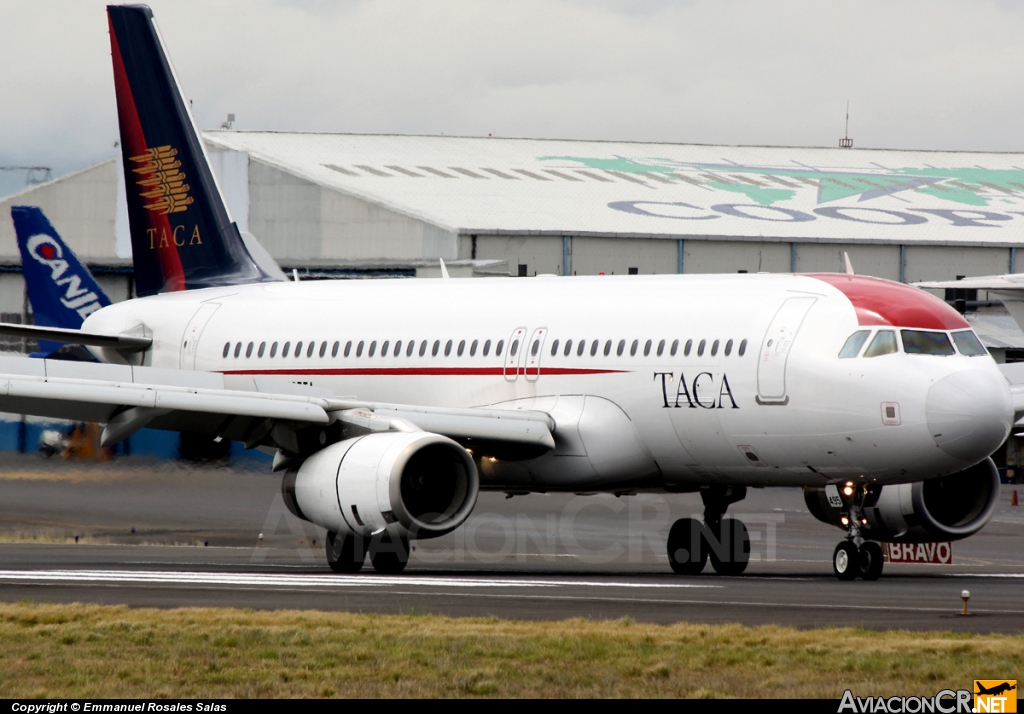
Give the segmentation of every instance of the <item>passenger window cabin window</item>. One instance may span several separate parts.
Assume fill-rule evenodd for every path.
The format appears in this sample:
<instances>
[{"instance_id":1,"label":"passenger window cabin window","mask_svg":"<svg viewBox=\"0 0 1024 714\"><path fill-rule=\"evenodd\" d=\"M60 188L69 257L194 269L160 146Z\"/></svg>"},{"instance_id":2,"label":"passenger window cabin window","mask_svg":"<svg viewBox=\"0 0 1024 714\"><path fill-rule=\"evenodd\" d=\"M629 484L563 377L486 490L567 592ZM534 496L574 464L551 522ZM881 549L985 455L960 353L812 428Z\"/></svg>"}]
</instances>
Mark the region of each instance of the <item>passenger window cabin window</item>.
<instances>
[{"instance_id":1,"label":"passenger window cabin window","mask_svg":"<svg viewBox=\"0 0 1024 714\"><path fill-rule=\"evenodd\" d=\"M487 357L490 350L491 342L490 340L486 340L484 344L483 349L482 356Z\"/></svg>"},{"instance_id":2,"label":"passenger window cabin window","mask_svg":"<svg viewBox=\"0 0 1024 714\"><path fill-rule=\"evenodd\" d=\"M649 356L652 348L652 344L653 344L652 340L648 339L645 344L643 354L645 357Z\"/></svg>"},{"instance_id":3,"label":"passenger window cabin window","mask_svg":"<svg viewBox=\"0 0 1024 714\"><path fill-rule=\"evenodd\" d=\"M688 339L684 347L683 354L685 356L689 356L691 352L693 344L693 339ZM673 346L675 346L675 342Z\"/></svg>"},{"instance_id":4,"label":"passenger window cabin window","mask_svg":"<svg viewBox=\"0 0 1024 714\"><path fill-rule=\"evenodd\" d=\"M340 347L340 342L336 340L333 344L331 354L332 358L336 358L338 354Z\"/></svg>"},{"instance_id":5,"label":"passenger window cabin window","mask_svg":"<svg viewBox=\"0 0 1024 714\"><path fill-rule=\"evenodd\" d=\"M237 358L239 357L241 352L242 344L241 342L237 343L234 350L234 357Z\"/></svg>"},{"instance_id":6,"label":"passenger window cabin window","mask_svg":"<svg viewBox=\"0 0 1024 714\"><path fill-rule=\"evenodd\" d=\"M302 347L304 343L300 341L295 344L293 355L296 359L301 356Z\"/></svg>"},{"instance_id":7,"label":"passenger window cabin window","mask_svg":"<svg viewBox=\"0 0 1024 714\"><path fill-rule=\"evenodd\" d=\"M393 353L393 357L399 357L401 353L402 343L401 339L395 343L395 345Z\"/></svg>"},{"instance_id":8,"label":"passenger window cabin window","mask_svg":"<svg viewBox=\"0 0 1024 714\"><path fill-rule=\"evenodd\" d=\"M531 350L531 356L536 357L539 351L539 348L541 343L539 339L534 341Z\"/></svg>"},{"instance_id":9,"label":"passenger window cabin window","mask_svg":"<svg viewBox=\"0 0 1024 714\"><path fill-rule=\"evenodd\" d=\"M849 336L838 356L841 359L855 358L859 353L866 340L870 333L869 329L855 332Z\"/></svg>"},{"instance_id":10,"label":"passenger window cabin window","mask_svg":"<svg viewBox=\"0 0 1024 714\"><path fill-rule=\"evenodd\" d=\"M465 340L461 340L458 346L457 351L457 356L461 357L463 355L465 348L466 343Z\"/></svg>"},{"instance_id":11,"label":"passenger window cabin window","mask_svg":"<svg viewBox=\"0 0 1024 714\"><path fill-rule=\"evenodd\" d=\"M747 346L747 340L743 339L740 344L738 350L738 356L742 357L745 354Z\"/></svg>"},{"instance_id":12,"label":"passenger window cabin window","mask_svg":"<svg viewBox=\"0 0 1024 714\"><path fill-rule=\"evenodd\" d=\"M227 358L229 354L231 346L231 342L229 342L225 344L223 351L223 358Z\"/></svg>"},{"instance_id":13,"label":"passenger window cabin window","mask_svg":"<svg viewBox=\"0 0 1024 714\"><path fill-rule=\"evenodd\" d=\"M377 342L375 341L371 341L368 352L368 358L372 358L374 355L376 350Z\"/></svg>"},{"instance_id":14,"label":"passenger window cabin window","mask_svg":"<svg viewBox=\"0 0 1024 714\"><path fill-rule=\"evenodd\" d=\"M898 347L895 332L891 330L880 330L871 342L864 354L865 358L875 357L898 352Z\"/></svg>"},{"instance_id":15,"label":"passenger window cabin window","mask_svg":"<svg viewBox=\"0 0 1024 714\"><path fill-rule=\"evenodd\" d=\"M733 340L731 339L727 341L725 346L724 353L725 356L730 356L732 350L733 344Z\"/></svg>"},{"instance_id":16,"label":"passenger window cabin window","mask_svg":"<svg viewBox=\"0 0 1024 714\"><path fill-rule=\"evenodd\" d=\"M282 350L282 358L287 358L289 354L290 350L290 342L286 342L283 347Z\"/></svg>"},{"instance_id":17,"label":"passenger window cabin window","mask_svg":"<svg viewBox=\"0 0 1024 714\"><path fill-rule=\"evenodd\" d=\"M612 340L607 340L604 349L604 353L603 351L604 356L609 356L612 348Z\"/></svg>"},{"instance_id":18,"label":"passenger window cabin window","mask_svg":"<svg viewBox=\"0 0 1024 714\"><path fill-rule=\"evenodd\" d=\"M258 349L257 356L258 358L262 358L264 355L266 347L266 343L262 341Z\"/></svg>"},{"instance_id":19,"label":"passenger window cabin window","mask_svg":"<svg viewBox=\"0 0 1024 714\"><path fill-rule=\"evenodd\" d=\"M421 357L425 356L428 344L427 340L422 340L420 346L418 354Z\"/></svg>"},{"instance_id":20,"label":"passenger window cabin window","mask_svg":"<svg viewBox=\"0 0 1024 714\"><path fill-rule=\"evenodd\" d=\"M276 357L278 349L278 342L274 342L271 346L270 352L269 355L272 359Z\"/></svg>"},{"instance_id":21,"label":"passenger window cabin window","mask_svg":"<svg viewBox=\"0 0 1024 714\"><path fill-rule=\"evenodd\" d=\"M565 346L563 353L563 356L567 357L571 354L573 343L572 339L566 341Z\"/></svg>"},{"instance_id":22,"label":"passenger window cabin window","mask_svg":"<svg viewBox=\"0 0 1024 714\"><path fill-rule=\"evenodd\" d=\"M415 340L410 340L407 345L406 352L406 358L411 357L415 349Z\"/></svg>"},{"instance_id":23,"label":"passenger window cabin window","mask_svg":"<svg viewBox=\"0 0 1024 714\"><path fill-rule=\"evenodd\" d=\"M673 341L670 350L670 356L676 356L678 350L679 344L679 340L677 339ZM689 353L684 351L684 355Z\"/></svg>"},{"instance_id":24,"label":"passenger window cabin window","mask_svg":"<svg viewBox=\"0 0 1024 714\"><path fill-rule=\"evenodd\" d=\"M390 340L385 340L381 347L381 357L387 357L388 355L390 344Z\"/></svg>"},{"instance_id":25,"label":"passenger window cabin window","mask_svg":"<svg viewBox=\"0 0 1024 714\"><path fill-rule=\"evenodd\" d=\"M638 340L634 340L630 347L630 355L631 357L635 356L638 349L639 344Z\"/></svg>"},{"instance_id":26,"label":"passenger window cabin window","mask_svg":"<svg viewBox=\"0 0 1024 714\"><path fill-rule=\"evenodd\" d=\"M518 338L511 343L510 349L510 357L515 357L517 354L519 343Z\"/></svg>"},{"instance_id":27,"label":"passenger window cabin window","mask_svg":"<svg viewBox=\"0 0 1024 714\"><path fill-rule=\"evenodd\" d=\"M703 356L705 349L706 344L706 340L702 339L698 346L697 352L697 356Z\"/></svg>"},{"instance_id":28,"label":"passenger window cabin window","mask_svg":"<svg viewBox=\"0 0 1024 714\"><path fill-rule=\"evenodd\" d=\"M945 332L911 330L901 330L901 335L904 352L908 354L921 354L939 356L951 356L955 353L949 337Z\"/></svg>"},{"instance_id":29,"label":"passenger window cabin window","mask_svg":"<svg viewBox=\"0 0 1024 714\"><path fill-rule=\"evenodd\" d=\"M474 340L471 344L469 353L470 357L474 357L477 351L478 345L478 340Z\"/></svg>"},{"instance_id":30,"label":"passenger window cabin window","mask_svg":"<svg viewBox=\"0 0 1024 714\"><path fill-rule=\"evenodd\" d=\"M325 341L323 342L322 342L318 353L320 358L321 358L325 357L328 343Z\"/></svg>"},{"instance_id":31,"label":"passenger window cabin window","mask_svg":"<svg viewBox=\"0 0 1024 714\"><path fill-rule=\"evenodd\" d=\"M558 349L559 345L559 340L556 339L552 344L551 353L551 357L557 356Z\"/></svg>"},{"instance_id":32,"label":"passenger window cabin window","mask_svg":"<svg viewBox=\"0 0 1024 714\"><path fill-rule=\"evenodd\" d=\"M361 357L364 349L364 341L359 341L356 348L356 352L355 357Z\"/></svg>"},{"instance_id":33,"label":"passenger window cabin window","mask_svg":"<svg viewBox=\"0 0 1024 714\"><path fill-rule=\"evenodd\" d=\"M306 357L308 358L312 357L314 351L316 346L314 341L310 341L307 348Z\"/></svg>"},{"instance_id":34,"label":"passenger window cabin window","mask_svg":"<svg viewBox=\"0 0 1024 714\"><path fill-rule=\"evenodd\" d=\"M972 330L966 330L951 333L959 353L966 356L975 356L988 354L986 349Z\"/></svg>"},{"instance_id":35,"label":"passenger window cabin window","mask_svg":"<svg viewBox=\"0 0 1024 714\"><path fill-rule=\"evenodd\" d=\"M717 354L720 342L719 340L715 340L712 345L711 350L711 356L716 356Z\"/></svg>"},{"instance_id":36,"label":"passenger window cabin window","mask_svg":"<svg viewBox=\"0 0 1024 714\"><path fill-rule=\"evenodd\" d=\"M344 357L347 358L350 356L352 345L353 344L351 340L346 342L343 354Z\"/></svg>"},{"instance_id":37,"label":"passenger window cabin window","mask_svg":"<svg viewBox=\"0 0 1024 714\"><path fill-rule=\"evenodd\" d=\"M444 352L444 356L448 357L450 355L452 348L453 344L453 340L448 340L445 347Z\"/></svg>"},{"instance_id":38,"label":"passenger window cabin window","mask_svg":"<svg viewBox=\"0 0 1024 714\"><path fill-rule=\"evenodd\" d=\"M586 339L582 339L578 341L577 350L576 354L579 357L583 356L586 346Z\"/></svg>"},{"instance_id":39,"label":"passenger window cabin window","mask_svg":"<svg viewBox=\"0 0 1024 714\"><path fill-rule=\"evenodd\" d=\"M664 351L666 341L663 339L659 341L656 353L657 357L661 357Z\"/></svg>"},{"instance_id":40,"label":"passenger window cabin window","mask_svg":"<svg viewBox=\"0 0 1024 714\"><path fill-rule=\"evenodd\" d=\"M440 341L436 339L432 347L431 354L432 357L436 357L440 349Z\"/></svg>"},{"instance_id":41,"label":"passenger window cabin window","mask_svg":"<svg viewBox=\"0 0 1024 714\"><path fill-rule=\"evenodd\" d=\"M504 340L499 340L495 348L495 356L500 358L504 345Z\"/></svg>"},{"instance_id":42,"label":"passenger window cabin window","mask_svg":"<svg viewBox=\"0 0 1024 714\"><path fill-rule=\"evenodd\" d=\"M625 340L621 340L618 344L616 352L617 356L622 356L625 349L625 344L626 344Z\"/></svg>"},{"instance_id":43,"label":"passenger window cabin window","mask_svg":"<svg viewBox=\"0 0 1024 714\"><path fill-rule=\"evenodd\" d=\"M599 340L593 340L591 346L590 353L591 357L596 356L599 348Z\"/></svg>"},{"instance_id":44,"label":"passenger window cabin window","mask_svg":"<svg viewBox=\"0 0 1024 714\"><path fill-rule=\"evenodd\" d=\"M246 347L246 352L245 354L246 358L250 358L252 355L254 347L254 342L249 342L247 348Z\"/></svg>"}]
</instances>

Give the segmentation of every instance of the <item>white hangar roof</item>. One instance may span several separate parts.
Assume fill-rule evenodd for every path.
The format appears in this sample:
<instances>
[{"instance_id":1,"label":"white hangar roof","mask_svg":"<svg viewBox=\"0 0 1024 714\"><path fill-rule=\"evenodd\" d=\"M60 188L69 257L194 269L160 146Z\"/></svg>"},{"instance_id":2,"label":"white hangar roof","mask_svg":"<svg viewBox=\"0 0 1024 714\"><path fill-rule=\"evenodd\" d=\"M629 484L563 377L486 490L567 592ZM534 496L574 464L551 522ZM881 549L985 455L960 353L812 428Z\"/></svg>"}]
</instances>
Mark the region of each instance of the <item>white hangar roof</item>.
<instances>
[{"instance_id":1,"label":"white hangar roof","mask_svg":"<svg viewBox=\"0 0 1024 714\"><path fill-rule=\"evenodd\" d=\"M429 136L328 134L220 130L203 132L213 149L246 152L253 158L310 181L459 234L514 234L833 242L851 242L1007 247L1024 243L1024 154L730 146Z\"/></svg>"}]
</instances>

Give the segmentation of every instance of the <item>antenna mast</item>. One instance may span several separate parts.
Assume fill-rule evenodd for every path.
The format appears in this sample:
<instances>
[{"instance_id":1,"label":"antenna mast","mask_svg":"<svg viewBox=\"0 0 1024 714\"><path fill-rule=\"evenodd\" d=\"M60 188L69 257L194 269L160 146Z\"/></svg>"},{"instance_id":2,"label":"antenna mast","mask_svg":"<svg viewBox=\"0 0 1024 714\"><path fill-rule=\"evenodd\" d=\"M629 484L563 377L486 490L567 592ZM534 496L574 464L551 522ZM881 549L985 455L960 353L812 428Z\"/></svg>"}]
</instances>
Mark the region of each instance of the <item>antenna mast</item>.
<instances>
[{"instance_id":1,"label":"antenna mast","mask_svg":"<svg viewBox=\"0 0 1024 714\"><path fill-rule=\"evenodd\" d=\"M839 140L839 148L852 148L853 142L848 136L849 118L849 101L848 99L846 111L846 122L845 126L844 137Z\"/></svg>"}]
</instances>

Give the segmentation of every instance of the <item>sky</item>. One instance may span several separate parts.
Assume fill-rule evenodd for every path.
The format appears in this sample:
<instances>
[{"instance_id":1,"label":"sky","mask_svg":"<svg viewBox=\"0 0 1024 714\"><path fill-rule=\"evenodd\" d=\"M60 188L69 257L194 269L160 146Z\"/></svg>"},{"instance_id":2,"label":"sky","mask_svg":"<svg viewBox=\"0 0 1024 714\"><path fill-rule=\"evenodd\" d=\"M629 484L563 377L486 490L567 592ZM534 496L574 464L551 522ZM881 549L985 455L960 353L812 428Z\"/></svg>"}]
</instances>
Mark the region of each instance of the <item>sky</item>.
<instances>
[{"instance_id":1,"label":"sky","mask_svg":"<svg viewBox=\"0 0 1024 714\"><path fill-rule=\"evenodd\" d=\"M1018 126L1024 107L1024 4L1010 0L589 0L150 0L181 83L201 128L218 127L229 112L236 114L235 128L329 132L429 134L796 146L835 146L844 132L846 105L850 106L849 134L855 147L981 151L1024 151L1024 134ZM56 177L114 155L118 135L104 2L91 0L4 0L0 8L0 166L48 166ZM26 172L0 170L0 196L25 187Z\"/></svg>"}]
</instances>

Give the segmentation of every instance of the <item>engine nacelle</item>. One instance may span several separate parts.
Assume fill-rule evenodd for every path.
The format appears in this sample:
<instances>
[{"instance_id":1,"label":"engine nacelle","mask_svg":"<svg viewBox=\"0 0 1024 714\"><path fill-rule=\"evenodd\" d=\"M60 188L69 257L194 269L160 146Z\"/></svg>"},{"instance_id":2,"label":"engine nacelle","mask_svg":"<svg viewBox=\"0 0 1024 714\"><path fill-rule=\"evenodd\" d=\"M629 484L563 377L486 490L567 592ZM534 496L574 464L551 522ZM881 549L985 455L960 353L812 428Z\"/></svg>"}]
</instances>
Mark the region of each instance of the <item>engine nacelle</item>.
<instances>
[{"instance_id":1,"label":"engine nacelle","mask_svg":"<svg viewBox=\"0 0 1024 714\"><path fill-rule=\"evenodd\" d=\"M989 458L961 472L916 483L884 486L869 495L864 504L863 513L868 523L860 529L866 539L884 542L936 542L958 540L977 533L990 519L997 503L1000 490L999 474L994 462ZM845 508L836 508L829 505L824 488L805 488L805 501L811 513L819 520L845 529L840 520L847 512Z\"/></svg>"},{"instance_id":2,"label":"engine nacelle","mask_svg":"<svg viewBox=\"0 0 1024 714\"><path fill-rule=\"evenodd\" d=\"M297 469L286 472L282 484L282 496L292 514L337 533L349 532L369 536L386 528L391 535L419 539L441 536L455 529L466 520L476 503L479 491L479 477L473 459L464 448L447 437L427 432L390 432L371 434L333 444L314 454Z\"/></svg>"}]
</instances>

